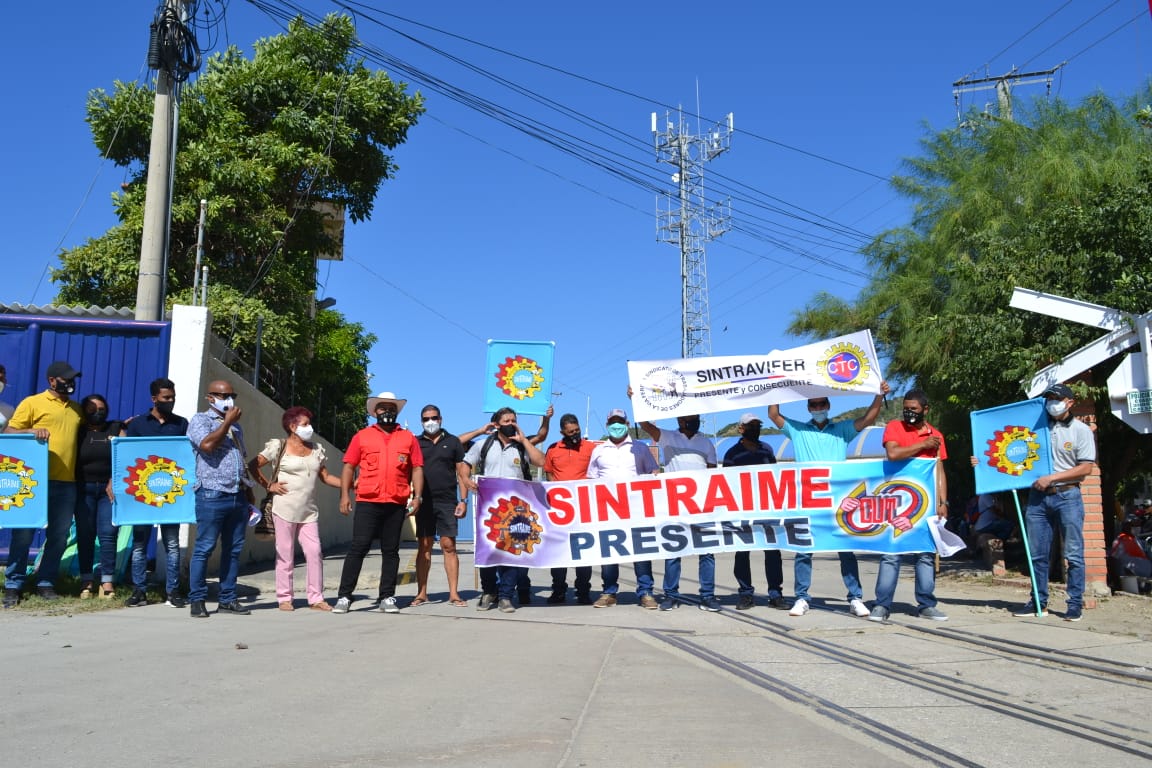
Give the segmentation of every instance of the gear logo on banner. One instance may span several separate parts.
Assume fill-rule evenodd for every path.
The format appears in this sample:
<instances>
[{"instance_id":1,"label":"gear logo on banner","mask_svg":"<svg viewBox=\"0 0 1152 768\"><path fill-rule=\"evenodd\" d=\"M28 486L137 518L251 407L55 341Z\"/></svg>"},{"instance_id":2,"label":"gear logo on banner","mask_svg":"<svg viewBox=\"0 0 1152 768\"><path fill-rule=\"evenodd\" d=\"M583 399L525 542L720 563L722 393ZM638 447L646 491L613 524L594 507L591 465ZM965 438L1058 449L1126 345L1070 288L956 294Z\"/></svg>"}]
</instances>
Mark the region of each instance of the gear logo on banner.
<instances>
[{"instance_id":1,"label":"gear logo on banner","mask_svg":"<svg viewBox=\"0 0 1152 768\"><path fill-rule=\"evenodd\" d=\"M489 530L487 537L498 550L514 555L526 554L531 555L535 546L540 544L543 528L540 524L539 516L534 512L528 502L516 495L506 499L501 499L496 505L487 510L488 517L483 523Z\"/></svg>"},{"instance_id":2,"label":"gear logo on banner","mask_svg":"<svg viewBox=\"0 0 1152 768\"><path fill-rule=\"evenodd\" d=\"M128 468L128 474L123 480L129 493L136 501L159 508L166 504L173 504L178 496L184 496L184 488L188 482L184 476L186 472L173 460L150 454L147 458L141 458Z\"/></svg>"},{"instance_id":3,"label":"gear logo on banner","mask_svg":"<svg viewBox=\"0 0 1152 768\"><path fill-rule=\"evenodd\" d=\"M670 411L679 406L686 398L687 381L682 373L668 366L660 366L650 370L644 374L639 386L639 393L644 402L651 408L661 411Z\"/></svg>"},{"instance_id":4,"label":"gear logo on banner","mask_svg":"<svg viewBox=\"0 0 1152 768\"><path fill-rule=\"evenodd\" d=\"M1039 459L1040 444L1036 433L1024 426L1006 426L1001 430L996 430L992 439L987 441L989 448L983 454L989 458L988 465L998 472L1014 476L1019 476L1031 470L1033 466Z\"/></svg>"},{"instance_id":5,"label":"gear logo on banner","mask_svg":"<svg viewBox=\"0 0 1152 768\"><path fill-rule=\"evenodd\" d=\"M871 372L871 367L867 355L861 347L851 343L842 342L835 344L828 349L817 363L817 369L830 386L839 389L852 389L863 383Z\"/></svg>"},{"instance_id":6,"label":"gear logo on banner","mask_svg":"<svg viewBox=\"0 0 1152 768\"><path fill-rule=\"evenodd\" d=\"M870 494L864 481L853 489L851 493L842 500L836 511L836 523L843 532L852 536L867 537L879 535L886 529L891 528L893 540L910 530L925 516L928 509L928 492L921 486L901 480L883 482Z\"/></svg>"},{"instance_id":7,"label":"gear logo on banner","mask_svg":"<svg viewBox=\"0 0 1152 768\"><path fill-rule=\"evenodd\" d=\"M540 365L533 359L519 355L506 358L504 362L500 364L495 375L499 390L508 396L521 400L533 397L540 391L544 378L544 372Z\"/></svg>"},{"instance_id":8,"label":"gear logo on banner","mask_svg":"<svg viewBox=\"0 0 1152 768\"><path fill-rule=\"evenodd\" d=\"M34 489L39 483L31 477L35 471L25 465L24 461L18 458L7 456L0 456L0 510L7 511L13 507L23 507L25 502L33 498L35 494Z\"/></svg>"}]
</instances>

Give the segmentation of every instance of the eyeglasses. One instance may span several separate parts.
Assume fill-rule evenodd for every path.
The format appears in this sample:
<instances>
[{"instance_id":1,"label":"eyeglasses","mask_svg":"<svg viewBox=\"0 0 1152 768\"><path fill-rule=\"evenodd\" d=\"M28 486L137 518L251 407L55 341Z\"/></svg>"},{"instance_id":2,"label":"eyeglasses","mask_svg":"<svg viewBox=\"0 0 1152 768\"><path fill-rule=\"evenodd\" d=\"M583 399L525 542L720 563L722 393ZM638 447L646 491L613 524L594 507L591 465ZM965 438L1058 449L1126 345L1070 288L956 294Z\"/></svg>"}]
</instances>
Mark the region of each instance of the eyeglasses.
<instances>
[{"instance_id":1,"label":"eyeglasses","mask_svg":"<svg viewBox=\"0 0 1152 768\"><path fill-rule=\"evenodd\" d=\"M236 392L209 392L208 394L213 397L218 398L226 399L227 398L236 398Z\"/></svg>"}]
</instances>

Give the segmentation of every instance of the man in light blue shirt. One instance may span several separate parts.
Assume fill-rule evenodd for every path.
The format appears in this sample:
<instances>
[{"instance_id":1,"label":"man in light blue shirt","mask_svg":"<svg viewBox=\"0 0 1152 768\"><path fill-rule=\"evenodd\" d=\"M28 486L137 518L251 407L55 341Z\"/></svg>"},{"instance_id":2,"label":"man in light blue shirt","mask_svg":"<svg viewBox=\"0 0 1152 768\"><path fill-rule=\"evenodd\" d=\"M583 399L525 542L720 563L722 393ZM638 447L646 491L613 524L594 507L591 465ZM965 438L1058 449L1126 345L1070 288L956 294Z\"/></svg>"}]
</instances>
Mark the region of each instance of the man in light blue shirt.
<instances>
[{"instance_id":1,"label":"man in light blue shirt","mask_svg":"<svg viewBox=\"0 0 1152 768\"><path fill-rule=\"evenodd\" d=\"M887 382L881 382L881 390L864 415L853 421L832 422L829 418L830 402L827 397L808 399L809 422L802 422L784 417L777 404L769 405L768 418L791 439L796 460L800 462L828 462L845 461L847 457L847 446L861 431L874 423L890 388ZM856 617L868 617L869 611L864 603L857 560L853 552L839 552L842 579L848 591L850 610ZM809 611L809 589L811 585L812 557L811 553L796 553L794 560L795 601L789 612L790 616L802 616Z\"/></svg>"}]
</instances>

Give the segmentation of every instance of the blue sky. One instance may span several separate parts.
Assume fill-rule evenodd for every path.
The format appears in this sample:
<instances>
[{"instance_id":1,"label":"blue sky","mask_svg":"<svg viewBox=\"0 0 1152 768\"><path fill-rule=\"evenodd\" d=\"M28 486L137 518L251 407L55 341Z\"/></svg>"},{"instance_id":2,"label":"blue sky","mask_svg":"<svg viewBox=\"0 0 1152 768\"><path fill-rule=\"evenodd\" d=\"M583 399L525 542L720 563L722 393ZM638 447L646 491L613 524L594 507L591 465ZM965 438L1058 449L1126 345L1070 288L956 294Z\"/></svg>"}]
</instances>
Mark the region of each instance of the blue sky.
<instances>
[{"instance_id":1,"label":"blue sky","mask_svg":"<svg viewBox=\"0 0 1152 768\"><path fill-rule=\"evenodd\" d=\"M719 198L733 188L749 199L732 201L737 230L707 246L713 355L747 354L806 343L783 334L791 317L819 289L850 297L862 287L866 265L854 249L873 234L905 222L908 207L885 182L915 152L927 126L943 128L957 119L952 83L963 75L1046 69L1068 60L1052 83L1052 93L1074 101L1098 89L1113 95L1132 94L1152 70L1152 25L1145 0L1087 3L730 3L715 7L675 0L577 4L426 2L358 2L361 41L470 93L612 153L610 163L672 191L669 167L655 163L649 115L671 105L718 120L734 112L736 130L730 151L708 165L705 186ZM680 356L679 252L656 239L655 194L457 103L406 76L393 75L426 95L427 113L394 155L400 171L381 188L372 221L348 228L344 262L321 266L319 293L380 338L371 355L371 387L408 397L412 425L423 402L441 404L449 430L462 431L480 425L486 338L556 341L556 414L570 410L600 428L610 408L626 407L626 360ZM150 76L144 65L153 1L107 4L16 4L8 10L8 38L0 53L11 107L0 127L8 170L0 204L5 239L2 301L44 304L56 295L45 271L60 250L101 234L115 222L109 201L125 173L99 157L84 121L87 92ZM250 53L253 40L281 32L282 21L244 0L229 1L213 52L229 42ZM583 121L555 112L433 51L433 47L560 104ZM318 15L337 8L324 0L303 0L299 5ZM1043 84L1017 89L1018 100L1045 95ZM994 100L986 93L964 96L963 108ZM705 430L732 421L739 414L717 414ZM371 12L374 5L427 27ZM862 405L864 399L847 397L834 410Z\"/></svg>"}]
</instances>

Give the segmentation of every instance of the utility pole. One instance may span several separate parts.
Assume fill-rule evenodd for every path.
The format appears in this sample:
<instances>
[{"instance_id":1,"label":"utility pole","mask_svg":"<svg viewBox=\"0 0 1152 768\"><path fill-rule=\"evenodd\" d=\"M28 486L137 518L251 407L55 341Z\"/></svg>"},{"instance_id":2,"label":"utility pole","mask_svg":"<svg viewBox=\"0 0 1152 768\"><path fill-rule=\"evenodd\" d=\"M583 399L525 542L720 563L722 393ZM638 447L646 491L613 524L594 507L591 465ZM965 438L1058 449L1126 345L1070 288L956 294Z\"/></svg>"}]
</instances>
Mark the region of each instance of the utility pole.
<instances>
[{"instance_id":1,"label":"utility pole","mask_svg":"<svg viewBox=\"0 0 1152 768\"><path fill-rule=\"evenodd\" d=\"M163 320L165 301L165 282L170 223L176 128L176 113L180 86L190 73L199 67L199 54L194 63L181 60L181 35L196 45L191 31L183 24L186 17L185 0L164 0L152 24L148 58L148 67L157 71L143 226L135 319L140 320Z\"/></svg>"},{"instance_id":2,"label":"utility pole","mask_svg":"<svg viewBox=\"0 0 1152 768\"><path fill-rule=\"evenodd\" d=\"M957 109L958 120L960 120L960 99L962 93L986 90L995 90L997 95L999 118L1008 121L1013 121L1012 102L1012 88L1021 85L1044 83L1050 94L1053 76L1066 62L1047 70L1021 73L1014 67L1004 75L979 78L964 77L953 83L953 94Z\"/></svg>"},{"instance_id":3,"label":"utility pole","mask_svg":"<svg viewBox=\"0 0 1152 768\"><path fill-rule=\"evenodd\" d=\"M711 355L709 303L706 266L705 243L727 232L730 219L730 202L709 206L704 195L704 164L729 149L733 127L733 116L730 112L725 123L718 123L706 135L693 135L685 128L683 112L678 112L676 124L666 113L664 130L658 130L656 112L651 117L657 160L674 166L676 171L671 178L678 188L675 194L667 193L657 201L657 236L659 241L679 245L681 257L682 302L682 358Z\"/></svg>"}]
</instances>

